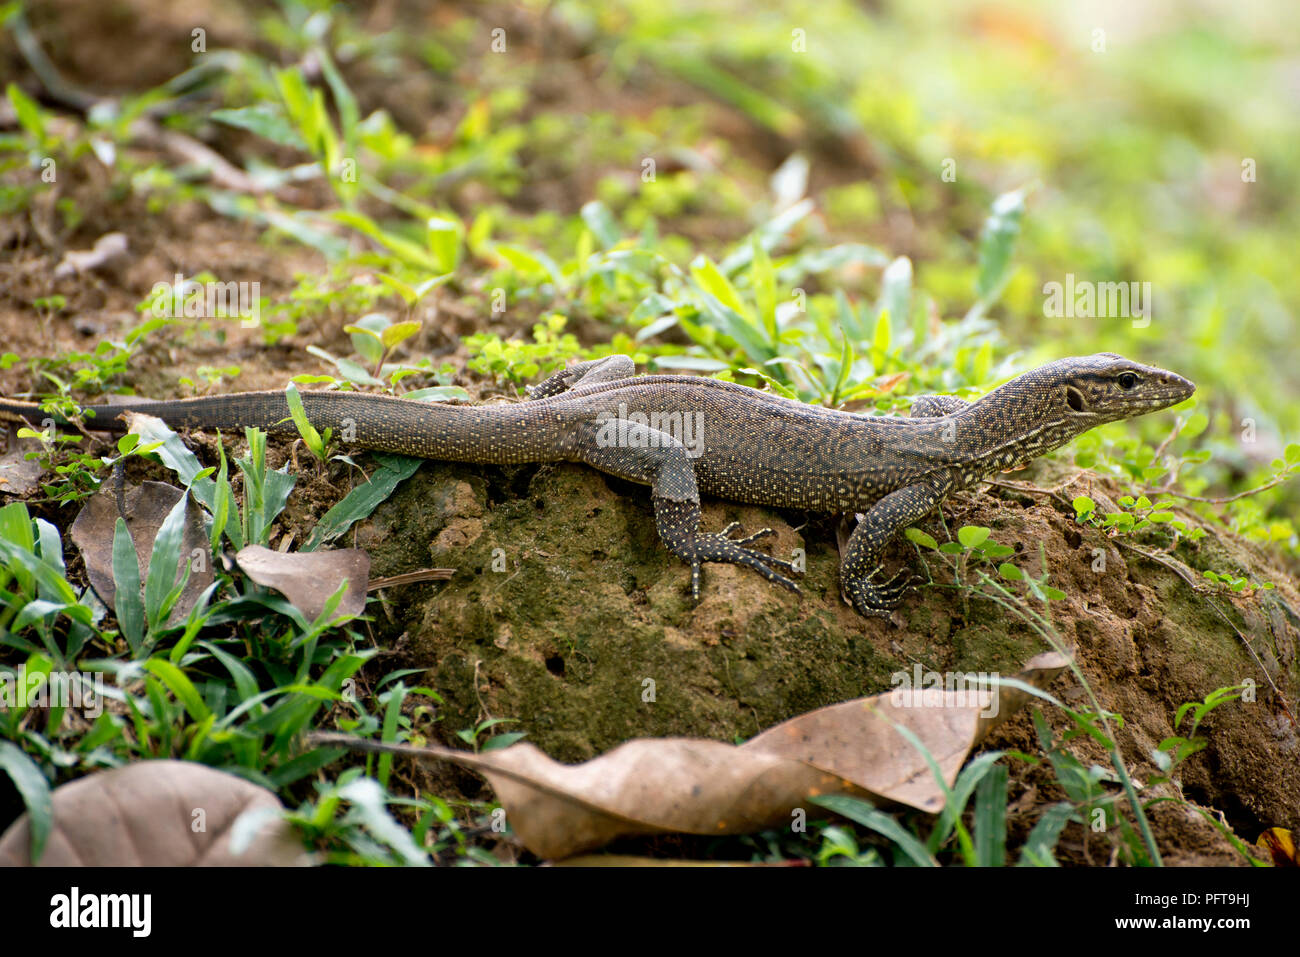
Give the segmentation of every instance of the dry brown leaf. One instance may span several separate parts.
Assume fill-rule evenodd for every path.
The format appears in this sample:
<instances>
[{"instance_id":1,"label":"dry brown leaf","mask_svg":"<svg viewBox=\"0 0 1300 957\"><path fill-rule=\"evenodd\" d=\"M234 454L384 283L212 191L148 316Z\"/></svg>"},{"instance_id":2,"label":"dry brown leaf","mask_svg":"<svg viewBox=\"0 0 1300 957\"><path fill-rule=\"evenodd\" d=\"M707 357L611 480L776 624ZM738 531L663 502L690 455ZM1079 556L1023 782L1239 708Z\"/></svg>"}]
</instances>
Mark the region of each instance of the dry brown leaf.
<instances>
[{"instance_id":1,"label":"dry brown leaf","mask_svg":"<svg viewBox=\"0 0 1300 957\"><path fill-rule=\"evenodd\" d=\"M343 549L315 552L283 553L258 545L242 548L234 557L244 573L257 584L280 591L309 620L315 620L323 611L329 598L346 580L347 589L336 610L337 615L360 615L365 607L370 560L368 554L360 549Z\"/></svg>"},{"instance_id":2,"label":"dry brown leaf","mask_svg":"<svg viewBox=\"0 0 1300 957\"><path fill-rule=\"evenodd\" d=\"M836 513L836 536L838 553L842 560L846 555L849 541L857 525L864 517L862 513L848 512Z\"/></svg>"},{"instance_id":3,"label":"dry brown leaf","mask_svg":"<svg viewBox=\"0 0 1300 957\"><path fill-rule=\"evenodd\" d=\"M301 866L312 863L293 827L281 818L269 817L257 831L250 845L238 856L231 849L232 826L244 811L275 810L282 806L273 793L232 774L189 762L161 760L134 763L125 767L88 775L57 788L53 795L53 827L38 866ZM30 866L30 835L26 813L0 837L0 866Z\"/></svg>"},{"instance_id":4,"label":"dry brown leaf","mask_svg":"<svg viewBox=\"0 0 1300 957\"><path fill-rule=\"evenodd\" d=\"M906 371L902 371L878 378L873 384L876 389L882 394L886 394L901 385L907 382L910 377L911 373Z\"/></svg>"},{"instance_id":5,"label":"dry brown leaf","mask_svg":"<svg viewBox=\"0 0 1300 957\"><path fill-rule=\"evenodd\" d=\"M1256 845L1269 853L1274 866L1287 867L1296 867L1300 862L1294 837L1290 830L1279 827L1273 827L1265 831L1258 837Z\"/></svg>"},{"instance_id":6,"label":"dry brown leaf","mask_svg":"<svg viewBox=\"0 0 1300 957\"><path fill-rule=\"evenodd\" d=\"M115 491L109 482L98 492L89 498L71 527L71 538L81 552L91 584L105 604L115 609L115 583L113 571L113 547L116 520L119 514ZM165 483L146 481L139 486L128 488L123 495L127 528L134 545L143 583L146 575L158 531L166 517L186 492ZM191 574L182 593L169 616L169 624L181 621L187 617L201 594L214 580L209 543L202 510L191 500L187 500L185 525L177 568L178 576L187 563Z\"/></svg>"},{"instance_id":7,"label":"dry brown leaf","mask_svg":"<svg viewBox=\"0 0 1300 957\"><path fill-rule=\"evenodd\" d=\"M17 428L13 428L11 435L9 449L0 456L0 493L17 496L24 496L38 489L42 468L39 461L26 459L26 453L40 450L40 444L34 440L17 438Z\"/></svg>"},{"instance_id":8,"label":"dry brown leaf","mask_svg":"<svg viewBox=\"0 0 1300 957\"><path fill-rule=\"evenodd\" d=\"M1027 694L1003 688L997 692L945 691L891 692L834 705L791 719L738 746L707 740L678 738L633 740L580 765L561 765L527 742L477 755L445 748L384 744L340 734L313 734L312 744L407 754L422 760L444 760L482 772L496 791L513 829L527 848L542 857L559 858L596 848L619 836L668 832L707 834L746 833L789 823L793 810L805 807L808 797L836 794L863 797L877 803L901 804L936 813L943 808L943 793L924 758L896 728L907 727L930 750L950 787L971 748ZM1044 685L1069 663L1063 656L1050 653L1036 657L1018 677L1029 684ZM996 694L997 717L981 716L989 710Z\"/></svg>"}]
</instances>

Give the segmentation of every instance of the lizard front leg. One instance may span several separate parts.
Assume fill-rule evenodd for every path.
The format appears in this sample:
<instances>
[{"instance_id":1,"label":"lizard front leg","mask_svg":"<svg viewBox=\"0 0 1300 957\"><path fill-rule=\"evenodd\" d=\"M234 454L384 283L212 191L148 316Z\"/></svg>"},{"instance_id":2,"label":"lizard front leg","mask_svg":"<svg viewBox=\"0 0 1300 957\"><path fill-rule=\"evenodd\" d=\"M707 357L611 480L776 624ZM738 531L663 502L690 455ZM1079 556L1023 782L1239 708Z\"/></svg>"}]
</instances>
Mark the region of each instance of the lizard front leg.
<instances>
[{"instance_id":1,"label":"lizard front leg","mask_svg":"<svg viewBox=\"0 0 1300 957\"><path fill-rule=\"evenodd\" d=\"M750 566L769 580L797 592L797 584L776 569L796 573L793 564L747 546L774 532L769 527L744 538L730 538L740 523L733 522L717 534L700 531L701 508L694 468L684 445L672 435L633 421L612 419L583 425L578 434L578 458L583 462L603 472L651 486L657 529L662 541L676 555L691 566L691 596L699 599L702 562L720 562Z\"/></svg>"},{"instance_id":2,"label":"lizard front leg","mask_svg":"<svg viewBox=\"0 0 1300 957\"><path fill-rule=\"evenodd\" d=\"M918 483L898 489L884 497L868 510L853 532L845 549L840 568L841 588L846 598L860 614L870 617L886 617L901 601L913 578L912 571L905 569L886 582L878 583L872 580L881 571L880 556L884 548L895 535L931 511L945 496L949 487L943 484Z\"/></svg>"}]
</instances>

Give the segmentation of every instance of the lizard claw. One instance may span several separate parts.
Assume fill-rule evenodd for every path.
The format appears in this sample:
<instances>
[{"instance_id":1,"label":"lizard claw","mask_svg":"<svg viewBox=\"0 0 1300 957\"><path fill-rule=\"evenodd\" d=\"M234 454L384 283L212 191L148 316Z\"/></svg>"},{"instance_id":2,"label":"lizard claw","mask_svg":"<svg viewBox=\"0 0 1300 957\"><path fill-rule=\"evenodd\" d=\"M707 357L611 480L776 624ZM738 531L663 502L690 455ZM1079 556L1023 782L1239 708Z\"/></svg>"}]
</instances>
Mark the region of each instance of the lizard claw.
<instances>
[{"instance_id":1,"label":"lizard claw","mask_svg":"<svg viewBox=\"0 0 1300 957\"><path fill-rule=\"evenodd\" d=\"M889 617L891 613L902 601L906 594L920 578L909 569L905 568L886 581L878 583L871 580L882 570L878 567L868 576L848 580L843 583L844 597L861 614L868 617Z\"/></svg>"},{"instance_id":2,"label":"lizard claw","mask_svg":"<svg viewBox=\"0 0 1300 957\"><path fill-rule=\"evenodd\" d=\"M744 538L737 539L729 537L739 526L740 522L732 522L719 533L702 533L695 536L693 546L691 583L693 599L698 600L700 595L701 563L706 561L736 564L752 568L770 581L797 593L799 589L797 584L777 569L793 574L799 573L792 563L747 546L759 539L774 534L772 529L766 528Z\"/></svg>"}]
</instances>

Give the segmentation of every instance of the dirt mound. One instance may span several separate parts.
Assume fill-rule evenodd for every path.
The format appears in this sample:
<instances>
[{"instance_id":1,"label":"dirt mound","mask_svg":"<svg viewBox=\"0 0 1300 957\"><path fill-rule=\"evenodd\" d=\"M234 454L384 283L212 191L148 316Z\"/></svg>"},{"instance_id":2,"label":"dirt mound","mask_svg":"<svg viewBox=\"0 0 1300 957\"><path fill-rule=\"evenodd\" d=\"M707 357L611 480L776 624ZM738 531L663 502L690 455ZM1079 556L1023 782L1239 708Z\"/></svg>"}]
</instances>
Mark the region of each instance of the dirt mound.
<instances>
[{"instance_id":1,"label":"dirt mound","mask_svg":"<svg viewBox=\"0 0 1300 957\"><path fill-rule=\"evenodd\" d=\"M634 736L694 735L723 740L743 739L803 711L887 689L896 671L1010 673L1044 645L1023 620L984 599L945 587L925 586L908 597L896 622L861 619L840 600L835 525L828 519L719 502L705 503L704 524L714 529L736 519L748 530L772 526L776 554L807 553L802 595L791 594L736 566L707 565L703 600L691 605L687 569L659 544L646 490L569 465L497 470L430 463L405 484L360 531L356 543L372 551L376 576L431 565L458 569L453 580L389 595L385 642L403 634L413 664L430 669L426 681L445 698L444 727L466 727L486 716L514 718L536 744L561 760L585 760ZM1297 731L1288 709L1300 690L1296 661L1300 600L1292 578L1224 528L1152 561L1077 523L1071 510L1052 498L998 490L958 497L944 507L948 528L980 524L1018 552L1013 560L1035 573L1041 560L1066 598L1051 604L1055 626L1077 657L1103 708L1123 716L1119 739L1128 767L1140 782L1159 773L1150 754L1164 738L1190 730L1173 726L1176 709L1219 688L1253 681L1253 699L1214 710L1200 728L1210 745L1180 768L1182 795L1219 813L1249 842L1265 828L1300 823ZM1203 816L1183 807L1153 815L1158 841L1180 863L1232 863L1241 859ZM1248 598L1193 590L1186 579L1206 568L1235 571L1278 586ZM1031 804L1063 797L1051 774L1038 768L1013 772L1013 783ZM1029 716L1023 713L994 734L989 746L1038 751ZM1108 853L1067 831L1062 850L1099 863ZM1084 690L1067 674L1051 690L1073 708L1087 706ZM1102 748L1076 738L1082 760L1109 764ZM889 565L919 561L910 543L894 544ZM1118 492L1095 478L1089 492L1100 501ZM922 524L941 542L947 538L937 516ZM1048 708L1054 730L1066 729L1069 720Z\"/></svg>"}]
</instances>

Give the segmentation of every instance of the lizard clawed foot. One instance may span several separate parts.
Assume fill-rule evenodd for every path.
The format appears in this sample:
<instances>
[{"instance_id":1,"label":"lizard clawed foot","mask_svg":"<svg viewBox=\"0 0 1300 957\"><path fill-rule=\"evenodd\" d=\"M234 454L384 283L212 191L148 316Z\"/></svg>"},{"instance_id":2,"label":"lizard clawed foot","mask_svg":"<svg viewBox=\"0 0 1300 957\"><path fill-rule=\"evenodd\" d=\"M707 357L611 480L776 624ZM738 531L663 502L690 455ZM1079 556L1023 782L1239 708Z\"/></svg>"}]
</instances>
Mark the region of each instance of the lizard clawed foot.
<instances>
[{"instance_id":1,"label":"lizard clawed foot","mask_svg":"<svg viewBox=\"0 0 1300 957\"><path fill-rule=\"evenodd\" d=\"M732 522L719 533L697 533L692 540L692 554L689 558L691 565L691 586L693 599L698 600L700 596L701 564L707 561L743 565L752 568L769 580L797 593L799 589L796 583L775 569L780 569L793 574L799 573L792 563L775 557L765 552L746 547L757 540L775 534L771 528L765 528L747 537L738 539L731 538L730 534L739 527L740 522Z\"/></svg>"},{"instance_id":2,"label":"lizard clawed foot","mask_svg":"<svg viewBox=\"0 0 1300 957\"><path fill-rule=\"evenodd\" d=\"M764 528L744 538L734 539L730 537L732 532L739 528L741 523L737 521L733 521L715 535L720 538L725 539L738 546L746 546L766 537L775 535L775 531L771 527ZM770 565L779 567L796 574L797 570L791 562L775 558L767 553L749 550L758 558Z\"/></svg>"},{"instance_id":3,"label":"lizard clawed foot","mask_svg":"<svg viewBox=\"0 0 1300 957\"><path fill-rule=\"evenodd\" d=\"M842 586L846 600L861 614L868 617L890 617L891 612L901 603L906 594L920 578L909 569L904 569L885 582L878 583L871 580L881 571L878 567L869 576L843 581Z\"/></svg>"}]
</instances>

